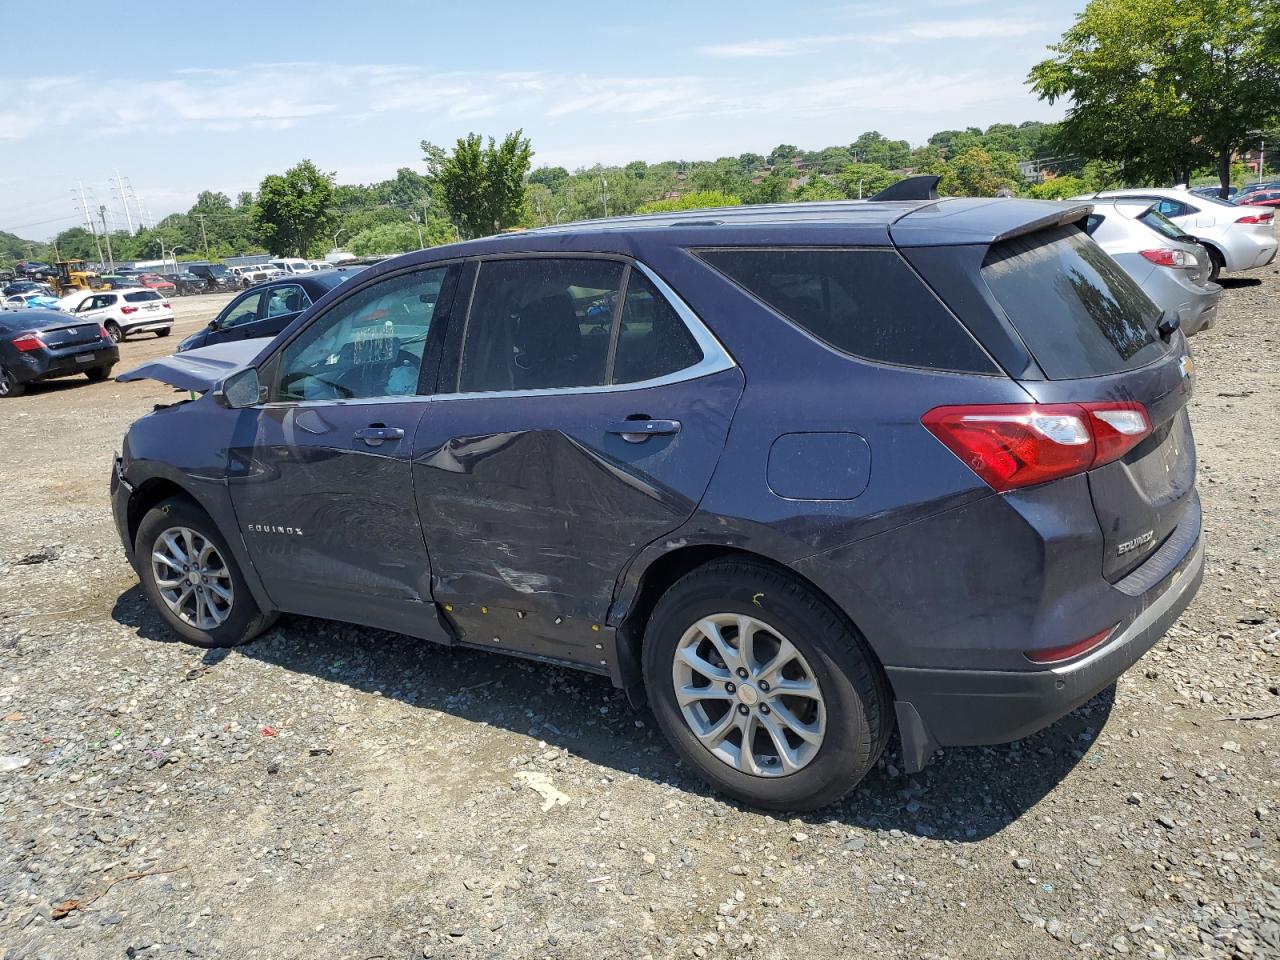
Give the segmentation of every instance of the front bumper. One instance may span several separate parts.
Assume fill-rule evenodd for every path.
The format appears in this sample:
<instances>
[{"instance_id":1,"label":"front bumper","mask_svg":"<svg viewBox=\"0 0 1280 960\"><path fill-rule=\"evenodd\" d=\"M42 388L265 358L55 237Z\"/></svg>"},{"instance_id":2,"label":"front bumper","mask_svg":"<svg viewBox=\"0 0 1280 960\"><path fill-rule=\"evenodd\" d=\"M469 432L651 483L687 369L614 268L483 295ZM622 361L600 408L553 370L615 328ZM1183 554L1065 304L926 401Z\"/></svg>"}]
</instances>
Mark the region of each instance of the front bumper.
<instances>
[{"instance_id":1,"label":"front bumper","mask_svg":"<svg viewBox=\"0 0 1280 960\"><path fill-rule=\"evenodd\" d=\"M1074 662L1043 670L1001 671L891 667L885 668L894 692L907 772L920 771L936 747L1003 743L1022 738L1048 726L1111 684L1158 641L1192 600L1202 582L1205 562L1203 539L1197 535L1194 545L1170 574L1135 599L1139 609L1133 619L1105 644ZM1130 577L1139 578L1141 568Z\"/></svg>"},{"instance_id":2,"label":"front bumper","mask_svg":"<svg viewBox=\"0 0 1280 960\"><path fill-rule=\"evenodd\" d=\"M123 461L120 456L116 456L113 461L109 487L113 518L129 563L136 568L133 546L129 534L129 504L134 488L125 477Z\"/></svg>"}]
</instances>

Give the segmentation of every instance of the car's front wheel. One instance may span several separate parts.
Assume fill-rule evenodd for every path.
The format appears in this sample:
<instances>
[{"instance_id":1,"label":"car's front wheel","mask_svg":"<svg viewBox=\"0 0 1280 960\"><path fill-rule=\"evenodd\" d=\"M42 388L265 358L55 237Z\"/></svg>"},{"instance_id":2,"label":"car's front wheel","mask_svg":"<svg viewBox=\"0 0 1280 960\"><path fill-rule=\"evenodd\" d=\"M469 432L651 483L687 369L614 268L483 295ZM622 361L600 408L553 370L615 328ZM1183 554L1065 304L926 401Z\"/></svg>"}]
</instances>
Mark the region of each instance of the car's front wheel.
<instances>
[{"instance_id":1,"label":"car's front wheel","mask_svg":"<svg viewBox=\"0 0 1280 960\"><path fill-rule=\"evenodd\" d=\"M170 627L184 639L200 647L228 647L246 643L271 625L275 617L259 609L226 543L209 516L192 501L176 496L157 505L144 516L136 534L135 549L143 590Z\"/></svg>"},{"instance_id":2,"label":"car's front wheel","mask_svg":"<svg viewBox=\"0 0 1280 960\"><path fill-rule=\"evenodd\" d=\"M855 786L876 763L892 732L891 698L882 670L859 633L831 604L784 571L745 558L712 562L685 575L659 600L647 625L644 642L644 677L650 703L661 728L680 755L716 789L752 805L776 810L811 810L835 801Z\"/></svg>"},{"instance_id":3,"label":"car's front wheel","mask_svg":"<svg viewBox=\"0 0 1280 960\"><path fill-rule=\"evenodd\" d=\"M116 343L120 343L125 339L125 335L119 325L114 321L108 320L104 326L111 340Z\"/></svg>"}]
</instances>

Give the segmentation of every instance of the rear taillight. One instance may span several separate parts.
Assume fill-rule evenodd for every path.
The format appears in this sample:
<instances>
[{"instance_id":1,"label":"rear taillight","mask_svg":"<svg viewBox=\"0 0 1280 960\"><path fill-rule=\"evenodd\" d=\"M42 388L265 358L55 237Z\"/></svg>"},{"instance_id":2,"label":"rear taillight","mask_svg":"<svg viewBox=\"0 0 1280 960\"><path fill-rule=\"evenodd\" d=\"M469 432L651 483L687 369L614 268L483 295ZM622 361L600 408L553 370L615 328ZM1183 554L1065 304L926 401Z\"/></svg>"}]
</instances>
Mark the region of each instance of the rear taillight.
<instances>
[{"instance_id":1,"label":"rear taillight","mask_svg":"<svg viewBox=\"0 0 1280 960\"><path fill-rule=\"evenodd\" d=\"M1195 265L1195 261L1183 251L1164 248L1139 251L1141 255L1150 262L1160 266L1181 268Z\"/></svg>"},{"instance_id":2,"label":"rear taillight","mask_svg":"<svg viewBox=\"0 0 1280 960\"><path fill-rule=\"evenodd\" d=\"M1147 411L1138 402L1120 402L946 406L932 409L922 417L921 423L994 490L1007 491L1083 472L1122 457L1152 431Z\"/></svg>"},{"instance_id":3,"label":"rear taillight","mask_svg":"<svg viewBox=\"0 0 1280 960\"><path fill-rule=\"evenodd\" d=\"M1024 652L1024 656L1029 660L1038 664L1049 664L1062 662L1080 656L1105 642L1114 632L1117 627L1113 626L1074 643L1058 647Z\"/></svg>"},{"instance_id":4,"label":"rear taillight","mask_svg":"<svg viewBox=\"0 0 1280 960\"><path fill-rule=\"evenodd\" d=\"M1260 224L1271 223L1274 218L1274 212L1266 212L1252 215L1248 215L1237 219L1235 222L1243 224Z\"/></svg>"},{"instance_id":5,"label":"rear taillight","mask_svg":"<svg viewBox=\"0 0 1280 960\"><path fill-rule=\"evenodd\" d=\"M105 326L100 324L98 328L99 334L100 339L110 339L110 335Z\"/></svg>"},{"instance_id":6,"label":"rear taillight","mask_svg":"<svg viewBox=\"0 0 1280 960\"><path fill-rule=\"evenodd\" d=\"M16 338L11 341L12 346L20 352L28 352L44 348L47 346L36 333L26 333Z\"/></svg>"},{"instance_id":7,"label":"rear taillight","mask_svg":"<svg viewBox=\"0 0 1280 960\"><path fill-rule=\"evenodd\" d=\"M171 309L171 304L167 301L162 301L161 307L165 309Z\"/></svg>"},{"instance_id":8,"label":"rear taillight","mask_svg":"<svg viewBox=\"0 0 1280 960\"><path fill-rule=\"evenodd\" d=\"M139 308L135 306L130 306L126 305L121 307L121 313L127 315L137 312Z\"/></svg>"}]
</instances>

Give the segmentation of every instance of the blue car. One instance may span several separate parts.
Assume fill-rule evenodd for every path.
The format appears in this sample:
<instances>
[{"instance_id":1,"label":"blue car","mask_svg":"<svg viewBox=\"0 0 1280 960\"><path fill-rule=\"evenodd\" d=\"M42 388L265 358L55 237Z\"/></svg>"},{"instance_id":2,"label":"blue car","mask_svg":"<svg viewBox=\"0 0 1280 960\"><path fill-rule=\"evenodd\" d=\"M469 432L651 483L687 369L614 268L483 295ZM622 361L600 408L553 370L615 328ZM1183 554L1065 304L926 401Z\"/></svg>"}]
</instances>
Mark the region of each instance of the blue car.
<instances>
[{"instance_id":1,"label":"blue car","mask_svg":"<svg viewBox=\"0 0 1280 960\"><path fill-rule=\"evenodd\" d=\"M177 634L203 647L246 643L284 612L354 622L448 645L473 646L596 671L649 707L677 753L719 791L760 807L800 811L834 802L870 771L897 729L908 770L919 770L937 747L1005 742L1038 731L1109 685L1159 639L1195 594L1204 572L1194 447L1186 409L1194 375L1184 334L1082 230L1090 206L1007 199L936 199L930 191L917 198L736 208L595 221L442 246L392 259L329 291L273 339L225 343L150 362L119 379L154 378L197 393L134 422L110 478L115 522L147 596Z\"/></svg>"}]
</instances>

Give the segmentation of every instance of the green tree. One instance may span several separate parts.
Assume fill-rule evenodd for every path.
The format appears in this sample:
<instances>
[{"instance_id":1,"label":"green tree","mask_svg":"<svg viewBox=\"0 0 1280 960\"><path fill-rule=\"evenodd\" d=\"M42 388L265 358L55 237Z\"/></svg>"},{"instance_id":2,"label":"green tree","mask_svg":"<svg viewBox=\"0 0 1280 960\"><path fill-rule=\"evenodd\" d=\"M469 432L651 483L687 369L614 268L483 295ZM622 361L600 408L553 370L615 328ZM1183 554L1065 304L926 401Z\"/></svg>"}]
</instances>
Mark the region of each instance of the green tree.
<instances>
[{"instance_id":1,"label":"green tree","mask_svg":"<svg viewBox=\"0 0 1280 960\"><path fill-rule=\"evenodd\" d=\"M1066 199L1087 192L1088 188L1084 180L1079 177L1071 175L1065 175L1046 180L1031 187L1029 191L1031 197L1036 199L1055 200Z\"/></svg>"},{"instance_id":2,"label":"green tree","mask_svg":"<svg viewBox=\"0 0 1280 960\"><path fill-rule=\"evenodd\" d=\"M534 170L527 176L530 184L541 184L553 190L562 184L570 175L568 170L562 166L554 166L550 167L541 167Z\"/></svg>"},{"instance_id":3,"label":"green tree","mask_svg":"<svg viewBox=\"0 0 1280 960\"><path fill-rule=\"evenodd\" d=\"M867 198L902 179L902 175L895 173L881 165L872 163L852 163L845 167L838 179L846 197L851 198Z\"/></svg>"},{"instance_id":4,"label":"green tree","mask_svg":"<svg viewBox=\"0 0 1280 960\"><path fill-rule=\"evenodd\" d=\"M684 210L703 209L740 205L742 201L738 197L715 191L689 192L679 197L660 200L641 205L636 212L645 213L671 212Z\"/></svg>"},{"instance_id":5,"label":"green tree","mask_svg":"<svg viewBox=\"0 0 1280 960\"><path fill-rule=\"evenodd\" d=\"M911 157L911 148L906 140L890 140L878 131L869 131L862 134L850 145L849 150L855 162L877 165L889 169L895 169L907 166Z\"/></svg>"},{"instance_id":6,"label":"green tree","mask_svg":"<svg viewBox=\"0 0 1280 960\"><path fill-rule=\"evenodd\" d=\"M970 147L950 159L932 161L917 172L940 175L941 179L938 188L940 194L952 196L994 196L1001 190L1017 191L1025 185L1014 155L997 151L990 152L980 147Z\"/></svg>"},{"instance_id":7,"label":"green tree","mask_svg":"<svg viewBox=\"0 0 1280 960\"><path fill-rule=\"evenodd\" d=\"M776 166L780 164L787 163L794 157L798 156L801 151L795 145L787 144L780 144L772 150L768 156L767 162L771 166Z\"/></svg>"},{"instance_id":8,"label":"green tree","mask_svg":"<svg viewBox=\"0 0 1280 960\"><path fill-rule=\"evenodd\" d=\"M360 256L401 253L418 249L420 245L418 232L414 224L401 222L376 225L353 236L347 244L347 248L353 253Z\"/></svg>"},{"instance_id":9,"label":"green tree","mask_svg":"<svg viewBox=\"0 0 1280 960\"><path fill-rule=\"evenodd\" d=\"M529 171L532 154L530 141L518 130L509 134L498 144L491 136L486 147L480 135L473 133L458 139L451 155L442 148L424 140L421 144L431 180L443 202L464 236L469 238L491 234L519 223L525 196L525 178Z\"/></svg>"},{"instance_id":10,"label":"green tree","mask_svg":"<svg viewBox=\"0 0 1280 960\"><path fill-rule=\"evenodd\" d=\"M789 166L782 169L776 169L763 178L759 183L755 183L746 187L743 198L747 203L756 204L764 204L781 202L787 198L790 188L791 171Z\"/></svg>"},{"instance_id":11,"label":"green tree","mask_svg":"<svg viewBox=\"0 0 1280 960\"><path fill-rule=\"evenodd\" d=\"M333 174L322 173L309 159L305 159L282 175L268 175L261 183L252 216L258 234L271 252L280 255L292 254L305 257L333 220Z\"/></svg>"},{"instance_id":12,"label":"green tree","mask_svg":"<svg viewBox=\"0 0 1280 960\"><path fill-rule=\"evenodd\" d=\"M843 200L847 198L845 192L839 184L826 177L814 175L804 184L797 189L794 194L794 200L805 202Z\"/></svg>"},{"instance_id":13,"label":"green tree","mask_svg":"<svg viewBox=\"0 0 1280 960\"><path fill-rule=\"evenodd\" d=\"M1197 166L1216 165L1223 192L1230 183L1232 154L1251 145L1250 132L1280 119L1280 5L1273 0L1091 0L1060 42L1050 47L1054 56L1034 66L1027 80L1042 100L1072 99L1060 136L1083 156L1120 163L1126 180L1187 181Z\"/></svg>"}]
</instances>

